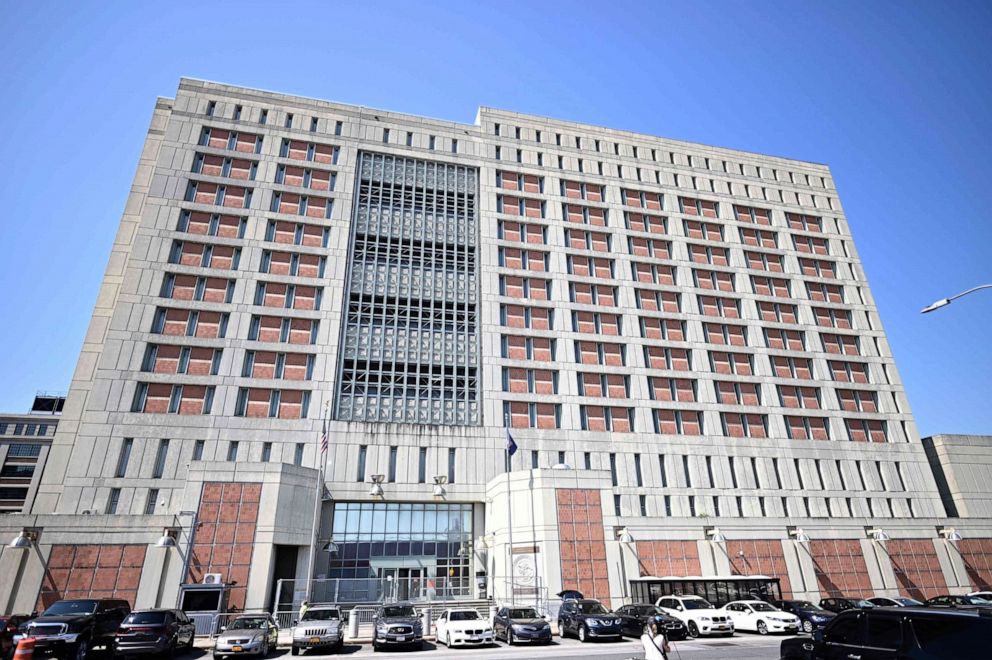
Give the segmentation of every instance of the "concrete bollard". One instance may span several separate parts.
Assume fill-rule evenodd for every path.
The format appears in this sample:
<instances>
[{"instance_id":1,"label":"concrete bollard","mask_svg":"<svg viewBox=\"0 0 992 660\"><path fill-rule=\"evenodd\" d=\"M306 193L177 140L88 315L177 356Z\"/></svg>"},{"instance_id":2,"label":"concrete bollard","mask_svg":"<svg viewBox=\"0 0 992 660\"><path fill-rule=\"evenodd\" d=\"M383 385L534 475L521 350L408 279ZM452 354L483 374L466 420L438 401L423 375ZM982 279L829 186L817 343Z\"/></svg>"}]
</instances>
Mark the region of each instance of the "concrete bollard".
<instances>
[{"instance_id":1,"label":"concrete bollard","mask_svg":"<svg viewBox=\"0 0 992 660\"><path fill-rule=\"evenodd\" d=\"M422 615L422 631L424 636L430 635L432 633L431 628L432 621L430 608L424 608Z\"/></svg>"},{"instance_id":2,"label":"concrete bollard","mask_svg":"<svg viewBox=\"0 0 992 660\"><path fill-rule=\"evenodd\" d=\"M348 624L348 636L350 640L354 640L358 638L359 632L359 619L358 615L353 611L349 617Z\"/></svg>"},{"instance_id":3,"label":"concrete bollard","mask_svg":"<svg viewBox=\"0 0 992 660\"><path fill-rule=\"evenodd\" d=\"M33 637L22 637L18 642L16 649L13 655L13 660L32 660L36 641Z\"/></svg>"}]
</instances>

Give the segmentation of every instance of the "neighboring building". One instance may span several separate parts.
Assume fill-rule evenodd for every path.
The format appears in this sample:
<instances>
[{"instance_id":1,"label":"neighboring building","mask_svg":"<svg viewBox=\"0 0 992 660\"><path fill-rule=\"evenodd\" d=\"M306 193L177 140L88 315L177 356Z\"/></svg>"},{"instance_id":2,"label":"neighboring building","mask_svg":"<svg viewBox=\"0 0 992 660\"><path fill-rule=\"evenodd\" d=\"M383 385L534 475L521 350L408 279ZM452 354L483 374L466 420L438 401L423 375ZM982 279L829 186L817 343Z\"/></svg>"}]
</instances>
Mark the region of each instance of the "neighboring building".
<instances>
[{"instance_id":1,"label":"neighboring building","mask_svg":"<svg viewBox=\"0 0 992 660\"><path fill-rule=\"evenodd\" d=\"M56 429L65 399L64 396L39 393L35 398L30 412L25 414L0 414L0 514L23 513L29 512L42 474L50 445Z\"/></svg>"},{"instance_id":2,"label":"neighboring building","mask_svg":"<svg viewBox=\"0 0 992 660\"><path fill-rule=\"evenodd\" d=\"M827 166L484 108L471 126L186 79L174 99L159 99L42 483L31 514L15 521L38 541L47 565L5 548L0 570L18 570L16 604L24 607L65 595L116 593L143 607L175 602L183 561L154 545L163 533L177 537L195 583L214 577L228 586L226 607L293 607L305 592L321 430L327 424L330 448L318 543L333 551L315 557L313 601L391 598L546 598L567 587L616 603L629 595L700 588L713 598L767 588L812 598L829 593L930 594L992 582L987 555L955 553L944 508ZM992 519L952 521L969 543L992 539ZM505 471L506 426L520 449ZM701 586L670 578L687 576L708 576Z\"/></svg>"},{"instance_id":3,"label":"neighboring building","mask_svg":"<svg viewBox=\"0 0 992 660\"><path fill-rule=\"evenodd\" d=\"M923 445L932 469L948 515L952 517L975 518L992 518L992 436L954 435L941 434L923 439Z\"/></svg>"}]
</instances>

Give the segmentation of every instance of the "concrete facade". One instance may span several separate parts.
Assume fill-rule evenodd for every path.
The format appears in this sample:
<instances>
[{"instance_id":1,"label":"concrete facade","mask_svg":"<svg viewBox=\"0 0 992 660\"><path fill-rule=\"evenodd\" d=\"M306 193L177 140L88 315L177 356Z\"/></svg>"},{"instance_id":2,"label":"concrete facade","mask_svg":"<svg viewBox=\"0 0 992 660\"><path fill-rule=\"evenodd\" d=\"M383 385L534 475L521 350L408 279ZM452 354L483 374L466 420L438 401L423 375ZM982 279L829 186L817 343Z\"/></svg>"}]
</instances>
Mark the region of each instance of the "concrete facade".
<instances>
[{"instance_id":1,"label":"concrete facade","mask_svg":"<svg viewBox=\"0 0 992 660\"><path fill-rule=\"evenodd\" d=\"M176 597L182 567L151 546L167 528L188 532L189 510L200 513L190 577L221 572L237 607L268 607L288 561L298 581L306 578L321 429L327 426L326 495L317 539L340 544L333 511L339 503L470 504L469 559L431 565L417 580L447 579L466 598L482 572L498 599L508 598L510 557L538 575L541 598L572 586L614 603L628 595L627 582L640 575L774 574L801 596L848 589L894 594L925 573L925 592L990 579L964 565L938 536L946 515L829 170L826 166L486 108L468 125L199 81L183 79L174 99L159 98L32 514L0 520L0 533L39 528L39 559L56 559L66 570L38 588L43 571L25 567L13 602L23 606L46 593L93 590L94 580L72 583L79 565L99 576L100 553L80 558L82 545L143 545L149 550L130 590L140 605L169 603ZM477 385L459 390L477 414L436 424L411 423L391 413L388 421L343 421L336 406L342 360L372 359L347 339L356 289L372 286L350 261L366 237L383 234L389 203L379 203L377 223L356 228L366 184L384 175L358 168L362 154L382 155L389 168L412 162L444 163L478 184L450 197L472 205L478 235L462 238L478 289L469 334L477 339ZM382 242L383 287L366 301L393 354L415 339L397 309L462 310L443 287L414 295L402 287L443 278L447 264L435 239L402 235ZM440 182L391 184L396 195L427 190L430 201L416 201L436 225L448 217ZM414 417L421 390L363 382L363 397L393 397ZM504 513L506 425L520 448L511 465L513 552ZM346 549L316 558L315 577L352 576ZM876 527L906 545L893 561L865 532ZM431 375L460 362L436 360L430 347L415 367ZM992 538L987 518L957 527L969 538ZM428 339L447 347L447 322L436 321ZM840 559L856 551L864 568L847 575ZM788 534L804 528L813 541L798 546ZM370 496L371 476L383 475L382 496ZM724 545L707 540L715 526L728 538ZM629 530L635 544L619 544L619 529ZM434 495L434 477L445 481L443 498ZM399 359L378 369L395 377ZM20 562L5 549L0 562Z\"/></svg>"}]
</instances>

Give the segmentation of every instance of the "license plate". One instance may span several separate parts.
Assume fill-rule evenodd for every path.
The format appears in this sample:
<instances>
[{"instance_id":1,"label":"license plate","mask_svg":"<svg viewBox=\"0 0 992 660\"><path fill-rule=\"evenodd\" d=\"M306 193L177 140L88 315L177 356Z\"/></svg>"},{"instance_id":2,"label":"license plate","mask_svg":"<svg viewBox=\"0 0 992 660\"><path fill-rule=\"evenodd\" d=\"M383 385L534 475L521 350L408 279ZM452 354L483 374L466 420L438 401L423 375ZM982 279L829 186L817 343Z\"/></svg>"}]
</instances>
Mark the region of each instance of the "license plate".
<instances>
[{"instance_id":1,"label":"license plate","mask_svg":"<svg viewBox=\"0 0 992 660\"><path fill-rule=\"evenodd\" d=\"M407 637L405 636L398 636L397 639L397 641L402 642L407 641Z\"/></svg>"},{"instance_id":2,"label":"license plate","mask_svg":"<svg viewBox=\"0 0 992 660\"><path fill-rule=\"evenodd\" d=\"M235 652L240 652L243 650L242 646L233 646L232 649Z\"/></svg>"},{"instance_id":3,"label":"license plate","mask_svg":"<svg viewBox=\"0 0 992 660\"><path fill-rule=\"evenodd\" d=\"M482 638L481 637L477 635L470 636L470 641L478 641Z\"/></svg>"},{"instance_id":4,"label":"license plate","mask_svg":"<svg viewBox=\"0 0 992 660\"><path fill-rule=\"evenodd\" d=\"M321 642L320 641L319 637L311 637L309 641L310 641L311 644L318 644Z\"/></svg>"}]
</instances>

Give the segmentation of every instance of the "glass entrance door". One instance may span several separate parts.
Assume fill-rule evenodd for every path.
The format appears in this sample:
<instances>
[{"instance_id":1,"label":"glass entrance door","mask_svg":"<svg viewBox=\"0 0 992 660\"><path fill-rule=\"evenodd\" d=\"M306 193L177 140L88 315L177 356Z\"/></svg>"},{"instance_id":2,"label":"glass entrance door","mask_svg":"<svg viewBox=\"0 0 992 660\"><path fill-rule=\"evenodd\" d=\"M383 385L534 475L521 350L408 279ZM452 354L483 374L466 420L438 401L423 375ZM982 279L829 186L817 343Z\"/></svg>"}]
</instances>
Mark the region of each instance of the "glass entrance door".
<instances>
[{"instance_id":1,"label":"glass entrance door","mask_svg":"<svg viewBox=\"0 0 992 660\"><path fill-rule=\"evenodd\" d=\"M398 570L397 583L398 581L397 590L398 600L410 600L408 601L421 600L423 597L423 569L417 568L400 568Z\"/></svg>"}]
</instances>

